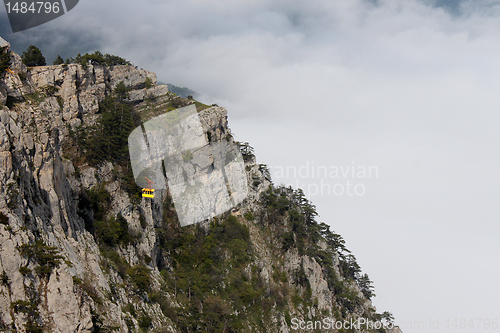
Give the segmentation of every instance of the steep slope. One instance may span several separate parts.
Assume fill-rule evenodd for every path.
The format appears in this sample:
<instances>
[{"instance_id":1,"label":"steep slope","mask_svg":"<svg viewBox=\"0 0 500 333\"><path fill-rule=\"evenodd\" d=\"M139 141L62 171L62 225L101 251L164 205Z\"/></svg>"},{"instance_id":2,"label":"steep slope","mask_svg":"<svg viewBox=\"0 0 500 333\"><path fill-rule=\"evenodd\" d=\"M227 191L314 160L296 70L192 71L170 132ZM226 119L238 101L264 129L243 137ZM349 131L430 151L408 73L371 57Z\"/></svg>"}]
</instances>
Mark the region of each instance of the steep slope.
<instances>
[{"instance_id":1,"label":"steep slope","mask_svg":"<svg viewBox=\"0 0 500 333\"><path fill-rule=\"evenodd\" d=\"M196 105L208 142L233 141L227 122L227 111L222 107L205 105L170 93L165 85L157 85L154 73L126 65L108 67L97 64L73 64L26 68L16 54L10 52L10 69L2 71L0 79L0 330L11 332L192 332L276 332L309 331L308 325L316 325L316 331L349 332L398 332L397 328L389 329L379 326L391 322L389 313L377 314L370 300L373 290L367 275L362 275L353 255L346 249L341 236L332 232L326 224L315 222L316 209L305 197L301 190L273 186L266 165L258 164L249 144L240 144L251 192L244 202L223 215L196 225L180 228L169 191L159 191L153 200L140 197L140 189L134 184L125 141L132 128L155 116L192 103ZM327 322L344 324L343 328L328 330ZM365 320L376 326L365 329L359 325Z\"/></svg>"}]
</instances>

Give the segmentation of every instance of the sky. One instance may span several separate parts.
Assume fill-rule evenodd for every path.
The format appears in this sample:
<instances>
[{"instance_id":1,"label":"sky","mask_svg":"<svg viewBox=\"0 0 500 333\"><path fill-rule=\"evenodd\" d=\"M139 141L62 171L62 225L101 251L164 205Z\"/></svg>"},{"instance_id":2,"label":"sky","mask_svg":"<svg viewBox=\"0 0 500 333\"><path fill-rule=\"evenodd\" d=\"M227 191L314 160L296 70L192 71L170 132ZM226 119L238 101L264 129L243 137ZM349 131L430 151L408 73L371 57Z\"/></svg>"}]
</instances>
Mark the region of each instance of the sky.
<instances>
[{"instance_id":1,"label":"sky","mask_svg":"<svg viewBox=\"0 0 500 333\"><path fill-rule=\"evenodd\" d=\"M0 14L0 34L20 53L31 44L38 45L51 64L57 54L68 57L97 50L122 56L138 66L156 72L160 81L188 87L197 92L200 100L210 104L216 103L228 109L229 124L237 140L247 141L254 147L259 162L270 166L275 183L302 187L319 211L319 218L343 236L362 268L374 282L376 297L372 300L379 311L391 311L404 332L493 332L499 323L500 229L500 156L498 147L500 140L500 1L362 0L311 0L307 1L259 0L236 1L208 0L163 1L153 0L136 2L81 0L77 7L57 20L12 35L4 9Z\"/></svg>"}]
</instances>

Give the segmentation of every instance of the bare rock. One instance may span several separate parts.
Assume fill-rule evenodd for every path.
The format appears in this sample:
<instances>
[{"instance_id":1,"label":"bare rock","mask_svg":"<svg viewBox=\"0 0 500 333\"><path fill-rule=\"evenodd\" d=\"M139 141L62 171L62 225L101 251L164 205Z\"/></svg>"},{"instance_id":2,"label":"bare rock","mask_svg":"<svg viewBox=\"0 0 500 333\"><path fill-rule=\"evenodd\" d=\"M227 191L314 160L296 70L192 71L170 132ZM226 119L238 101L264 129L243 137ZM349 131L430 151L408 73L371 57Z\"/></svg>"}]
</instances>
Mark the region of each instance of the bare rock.
<instances>
[{"instance_id":1,"label":"bare rock","mask_svg":"<svg viewBox=\"0 0 500 333\"><path fill-rule=\"evenodd\" d=\"M147 79L149 79L151 84L156 84L157 81L156 74L142 69L137 69L133 66L127 65L118 65L112 67L110 71L110 80L112 89L114 89L118 83L123 82L127 88L138 89L145 88Z\"/></svg>"},{"instance_id":2,"label":"bare rock","mask_svg":"<svg viewBox=\"0 0 500 333\"><path fill-rule=\"evenodd\" d=\"M11 60L9 68L13 71L17 73L20 72L25 72L27 71L27 67L26 66L22 61L21 57L16 53L15 52L11 52Z\"/></svg>"},{"instance_id":3,"label":"bare rock","mask_svg":"<svg viewBox=\"0 0 500 333\"><path fill-rule=\"evenodd\" d=\"M132 102L140 102L146 99L154 99L167 94L168 92L168 87L165 85L160 85L145 89L147 88L142 89L134 90L130 92L129 99Z\"/></svg>"},{"instance_id":4,"label":"bare rock","mask_svg":"<svg viewBox=\"0 0 500 333\"><path fill-rule=\"evenodd\" d=\"M7 98L7 91L6 87L1 84L0 85L0 106L4 106L6 104Z\"/></svg>"}]
</instances>

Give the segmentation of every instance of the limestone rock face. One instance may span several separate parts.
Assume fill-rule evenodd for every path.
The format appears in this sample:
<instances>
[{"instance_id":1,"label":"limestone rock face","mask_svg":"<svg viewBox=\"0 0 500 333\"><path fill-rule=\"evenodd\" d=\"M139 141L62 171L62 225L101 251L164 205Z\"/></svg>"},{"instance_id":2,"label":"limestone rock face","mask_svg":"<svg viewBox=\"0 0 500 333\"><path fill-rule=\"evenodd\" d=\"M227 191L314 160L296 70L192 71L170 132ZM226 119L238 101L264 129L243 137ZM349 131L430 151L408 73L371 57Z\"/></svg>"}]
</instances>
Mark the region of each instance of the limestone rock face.
<instances>
[{"instance_id":1,"label":"limestone rock face","mask_svg":"<svg viewBox=\"0 0 500 333\"><path fill-rule=\"evenodd\" d=\"M12 53L11 70L0 79L0 212L7 221L0 224L0 273L4 282L0 284L0 330L9 327L23 333L29 320L51 332L95 332L96 308L105 308L107 326L120 327L122 332L128 332L121 307L105 299L105 294L111 292L115 284L123 284L122 276L109 276L102 269L102 255L91 233L87 230L79 206L81 191L86 191L104 182L113 202L110 214L121 214L129 224L131 232L143 234L140 242L123 250L121 254L131 266L141 264L145 256L154 257L157 250L152 213L153 207L146 201L133 205L116 180L114 164L108 163L98 167L80 166L79 175L75 175L77 167L65 157L63 146L68 142L69 131L83 124L89 126L95 123L100 103L121 80L131 89L131 102L142 103L145 99L153 100L168 93L167 86L156 86L156 74L129 66L114 68L89 64L85 66L77 64L34 67L28 71L17 54ZM27 256L21 252L21 245L34 244L35 240L43 244L43 249L55 248L60 256L58 265L45 277L35 273L40 264L36 258ZM155 315L154 322L157 327L170 325L170 321L157 309L149 309L145 301L139 301L136 306ZM128 303L130 294L121 291L122 305ZM14 106L6 107L7 97L13 98ZM146 225L138 223L139 217L145 215ZM27 311L36 311L27 316ZM147 80L150 87L145 88Z\"/></svg>"},{"instance_id":2,"label":"limestone rock face","mask_svg":"<svg viewBox=\"0 0 500 333\"><path fill-rule=\"evenodd\" d=\"M99 102L113 90L119 82L124 82L127 88L133 89L130 93L130 100L136 104L147 99L154 99L168 93L168 86L156 86L156 74L151 72L126 65L120 65L109 68L105 66L89 64L85 66L78 64L43 66L32 68L28 74L29 85L23 85L18 75L8 76L3 89L6 93L2 95L2 86L0 86L0 102L8 95L19 98L29 92L30 86L34 89L56 97L62 111L64 121L69 121L75 126L82 123L74 119L92 118L99 110ZM15 87L23 87L20 91Z\"/></svg>"},{"instance_id":3,"label":"limestone rock face","mask_svg":"<svg viewBox=\"0 0 500 333\"><path fill-rule=\"evenodd\" d=\"M112 67L110 71L110 79L111 87L114 88L118 83L123 82L126 87L133 89L138 89L145 88L147 79L149 79L149 84L156 84L157 81L156 74L142 69L136 69L135 67L128 65L118 65ZM130 74L133 73L133 75Z\"/></svg>"},{"instance_id":4,"label":"limestone rock face","mask_svg":"<svg viewBox=\"0 0 500 333\"><path fill-rule=\"evenodd\" d=\"M160 85L149 88L145 88L131 91L129 97L130 101L131 101L135 103L140 102L147 99L154 99L167 94L168 92L168 87L165 85Z\"/></svg>"},{"instance_id":5,"label":"limestone rock face","mask_svg":"<svg viewBox=\"0 0 500 333\"><path fill-rule=\"evenodd\" d=\"M21 57L17 54L13 52L11 52L11 63L9 68L13 71L16 72L26 72L27 68L22 61Z\"/></svg>"},{"instance_id":6,"label":"limestone rock face","mask_svg":"<svg viewBox=\"0 0 500 333\"><path fill-rule=\"evenodd\" d=\"M0 106L4 106L6 104L7 98L7 91L6 87L0 86Z\"/></svg>"}]
</instances>

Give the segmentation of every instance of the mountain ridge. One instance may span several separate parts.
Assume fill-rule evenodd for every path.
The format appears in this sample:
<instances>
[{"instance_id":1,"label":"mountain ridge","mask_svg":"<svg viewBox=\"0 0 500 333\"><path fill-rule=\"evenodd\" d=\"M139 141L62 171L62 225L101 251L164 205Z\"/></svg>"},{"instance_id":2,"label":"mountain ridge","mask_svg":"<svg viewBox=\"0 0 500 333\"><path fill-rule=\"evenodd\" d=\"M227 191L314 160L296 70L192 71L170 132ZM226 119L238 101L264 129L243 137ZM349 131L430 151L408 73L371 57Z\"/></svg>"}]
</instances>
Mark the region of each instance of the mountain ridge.
<instances>
[{"instance_id":1,"label":"mountain ridge","mask_svg":"<svg viewBox=\"0 0 500 333\"><path fill-rule=\"evenodd\" d=\"M156 85L156 74L129 65L67 64L27 68L17 54L7 50L10 55L9 70L1 73L0 84L0 263L2 278L0 298L0 329L9 332L131 332L140 331L163 332L276 332L309 331L308 323L323 322L329 318L336 323L351 322L351 326L319 330L337 332L399 332L398 327L391 327L392 317L389 313L378 314L369 299L373 296L372 282L361 271L341 236L331 231L327 224L315 222L316 209L300 189L273 186L267 166L258 163L249 143L238 143L244 160L249 193L244 202L223 215L192 226L181 228L168 191L158 191L154 200L140 198L140 190L133 182L126 148L122 143L127 130L117 131L123 124L123 115L130 118L130 126L180 107L196 104L208 142L235 142L227 123L227 109L215 105L210 106L172 94L165 85ZM386 327L353 327L352 320L380 323ZM110 146L117 154L106 154Z\"/></svg>"}]
</instances>

